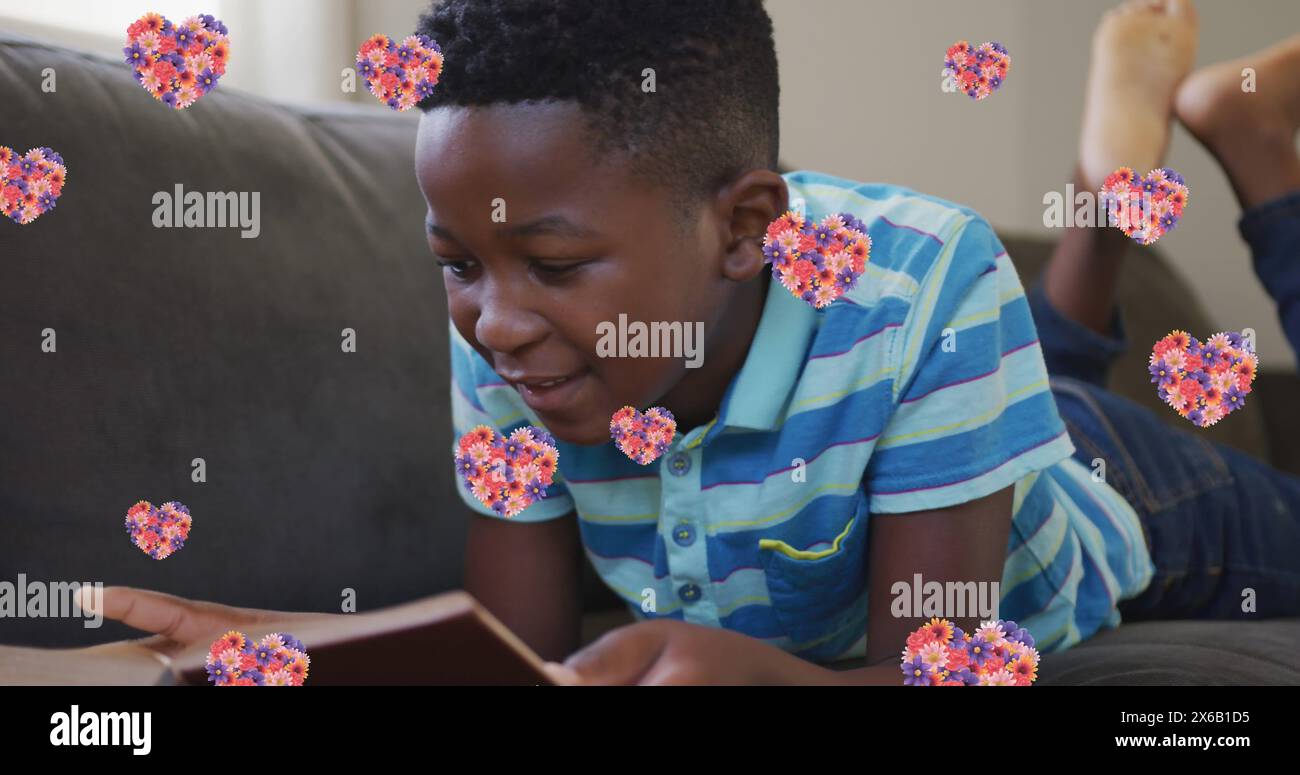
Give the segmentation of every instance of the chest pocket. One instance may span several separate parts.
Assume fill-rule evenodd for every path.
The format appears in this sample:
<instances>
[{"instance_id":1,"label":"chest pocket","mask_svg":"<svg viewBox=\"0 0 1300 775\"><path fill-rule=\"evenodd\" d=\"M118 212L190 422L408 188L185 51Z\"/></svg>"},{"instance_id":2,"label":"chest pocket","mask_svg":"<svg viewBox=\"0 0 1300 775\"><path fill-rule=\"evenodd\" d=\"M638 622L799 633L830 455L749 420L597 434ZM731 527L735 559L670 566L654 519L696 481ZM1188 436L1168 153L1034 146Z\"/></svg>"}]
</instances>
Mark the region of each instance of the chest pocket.
<instances>
[{"instance_id":1,"label":"chest pocket","mask_svg":"<svg viewBox=\"0 0 1300 775\"><path fill-rule=\"evenodd\" d=\"M826 534L821 541L830 545L820 549L800 550L780 539L760 539L759 544L760 564L764 571L768 593L777 619L793 642L794 652L811 659L830 658L846 649L865 632L866 545L868 512L866 494L859 490L849 508L833 519L829 514L820 515L826 525L817 527ZM844 631L856 619L863 627Z\"/></svg>"}]
</instances>

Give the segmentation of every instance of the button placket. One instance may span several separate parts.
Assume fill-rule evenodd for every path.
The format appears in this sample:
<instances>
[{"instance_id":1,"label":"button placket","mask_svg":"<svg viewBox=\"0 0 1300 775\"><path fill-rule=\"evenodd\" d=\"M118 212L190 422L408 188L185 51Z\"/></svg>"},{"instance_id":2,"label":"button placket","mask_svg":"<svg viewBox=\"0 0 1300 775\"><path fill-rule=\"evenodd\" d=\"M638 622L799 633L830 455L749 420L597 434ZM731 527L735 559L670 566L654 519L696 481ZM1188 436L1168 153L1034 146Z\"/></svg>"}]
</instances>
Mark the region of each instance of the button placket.
<instances>
[{"instance_id":1,"label":"button placket","mask_svg":"<svg viewBox=\"0 0 1300 775\"><path fill-rule=\"evenodd\" d=\"M679 446L665 454L662 464L660 516L668 569L668 582L676 595L685 621L716 626L718 622L715 604L709 599L708 584L707 542L701 532L699 449L684 449Z\"/></svg>"}]
</instances>

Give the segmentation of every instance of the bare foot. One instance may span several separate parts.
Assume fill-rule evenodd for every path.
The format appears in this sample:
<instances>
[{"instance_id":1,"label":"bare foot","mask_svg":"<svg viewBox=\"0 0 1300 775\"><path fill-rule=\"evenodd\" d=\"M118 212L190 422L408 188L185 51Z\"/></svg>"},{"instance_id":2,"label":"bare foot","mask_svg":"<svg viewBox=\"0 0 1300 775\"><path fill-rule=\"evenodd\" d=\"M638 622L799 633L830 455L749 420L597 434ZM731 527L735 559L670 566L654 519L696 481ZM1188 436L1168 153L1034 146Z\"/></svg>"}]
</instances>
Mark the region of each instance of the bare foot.
<instances>
[{"instance_id":1,"label":"bare foot","mask_svg":"<svg viewBox=\"0 0 1300 775\"><path fill-rule=\"evenodd\" d=\"M1300 124L1300 36L1295 36L1272 47L1245 57L1200 69L1187 79L1176 95L1176 114L1191 132L1217 159L1229 177L1243 208L1254 206L1300 189L1300 159L1294 141ZM1247 79L1242 73L1246 67L1255 70L1255 91L1242 91Z\"/></svg>"},{"instance_id":2,"label":"bare foot","mask_svg":"<svg viewBox=\"0 0 1300 775\"><path fill-rule=\"evenodd\" d=\"M1129 166L1141 175L1159 166L1168 144L1176 90L1194 63L1198 29L1197 16L1191 0L1128 0L1105 14L1094 35L1079 156L1082 185L1093 191L1099 190L1105 178L1119 167Z\"/></svg>"}]
</instances>

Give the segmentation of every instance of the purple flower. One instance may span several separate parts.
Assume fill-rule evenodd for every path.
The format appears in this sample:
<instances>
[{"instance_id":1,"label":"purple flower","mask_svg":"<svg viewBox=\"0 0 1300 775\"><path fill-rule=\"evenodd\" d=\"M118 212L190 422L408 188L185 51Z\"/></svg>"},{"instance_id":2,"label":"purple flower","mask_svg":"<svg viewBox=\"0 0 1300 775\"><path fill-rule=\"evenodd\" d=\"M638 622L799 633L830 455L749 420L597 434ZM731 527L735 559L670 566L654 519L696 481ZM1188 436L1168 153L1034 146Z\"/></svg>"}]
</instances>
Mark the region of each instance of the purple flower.
<instances>
[{"instance_id":1,"label":"purple flower","mask_svg":"<svg viewBox=\"0 0 1300 775\"><path fill-rule=\"evenodd\" d=\"M266 646L259 645L255 649L254 654L259 666L266 666L271 662L275 655L274 650Z\"/></svg>"},{"instance_id":2,"label":"purple flower","mask_svg":"<svg viewBox=\"0 0 1300 775\"><path fill-rule=\"evenodd\" d=\"M221 662L214 659L211 664L206 665L205 669L208 675L210 680L219 683L224 679L230 677L226 668Z\"/></svg>"},{"instance_id":3,"label":"purple flower","mask_svg":"<svg viewBox=\"0 0 1300 775\"><path fill-rule=\"evenodd\" d=\"M1198 408L1190 412L1186 417L1197 426L1204 427L1204 414L1202 410Z\"/></svg>"},{"instance_id":4,"label":"purple flower","mask_svg":"<svg viewBox=\"0 0 1300 775\"><path fill-rule=\"evenodd\" d=\"M1244 395L1240 389L1235 385L1223 394L1223 401L1229 410L1235 410L1244 406Z\"/></svg>"},{"instance_id":5,"label":"purple flower","mask_svg":"<svg viewBox=\"0 0 1300 775\"><path fill-rule=\"evenodd\" d=\"M133 43L132 45L123 49L126 64L136 65L148 60L148 53L137 43Z\"/></svg>"},{"instance_id":6,"label":"purple flower","mask_svg":"<svg viewBox=\"0 0 1300 775\"><path fill-rule=\"evenodd\" d=\"M1166 386L1172 383L1174 376L1174 372L1163 359L1153 364L1149 365L1149 372L1152 377L1151 382Z\"/></svg>"},{"instance_id":7,"label":"purple flower","mask_svg":"<svg viewBox=\"0 0 1300 775\"><path fill-rule=\"evenodd\" d=\"M539 479L533 478L525 487L526 492L537 502L546 498L546 489L542 484Z\"/></svg>"},{"instance_id":8,"label":"purple flower","mask_svg":"<svg viewBox=\"0 0 1300 775\"><path fill-rule=\"evenodd\" d=\"M993 653L988 643L982 638L977 636L967 643L967 650L970 655L970 663L981 667Z\"/></svg>"},{"instance_id":9,"label":"purple flower","mask_svg":"<svg viewBox=\"0 0 1300 775\"><path fill-rule=\"evenodd\" d=\"M415 85L415 94L419 100L423 100L432 96L434 89L434 85L429 79L423 79Z\"/></svg>"},{"instance_id":10,"label":"purple flower","mask_svg":"<svg viewBox=\"0 0 1300 775\"><path fill-rule=\"evenodd\" d=\"M169 91L164 93L161 99L162 102L170 107L175 108L178 100L175 91Z\"/></svg>"},{"instance_id":11,"label":"purple flower","mask_svg":"<svg viewBox=\"0 0 1300 775\"><path fill-rule=\"evenodd\" d=\"M177 44L178 48L183 49L187 48L193 41L195 32L189 25L181 25L175 29L174 37Z\"/></svg>"},{"instance_id":12,"label":"purple flower","mask_svg":"<svg viewBox=\"0 0 1300 775\"><path fill-rule=\"evenodd\" d=\"M356 68L358 73L362 76L367 78L375 73L375 69L372 63L366 58L356 60Z\"/></svg>"},{"instance_id":13,"label":"purple flower","mask_svg":"<svg viewBox=\"0 0 1300 775\"><path fill-rule=\"evenodd\" d=\"M911 660L904 661L901 666L904 678L904 685L913 686L927 686L931 684L929 679L931 672L919 654Z\"/></svg>"},{"instance_id":14,"label":"purple flower","mask_svg":"<svg viewBox=\"0 0 1300 775\"><path fill-rule=\"evenodd\" d=\"M819 248L826 248L834 238L833 232L828 228L818 227L814 233L816 243Z\"/></svg>"}]
</instances>

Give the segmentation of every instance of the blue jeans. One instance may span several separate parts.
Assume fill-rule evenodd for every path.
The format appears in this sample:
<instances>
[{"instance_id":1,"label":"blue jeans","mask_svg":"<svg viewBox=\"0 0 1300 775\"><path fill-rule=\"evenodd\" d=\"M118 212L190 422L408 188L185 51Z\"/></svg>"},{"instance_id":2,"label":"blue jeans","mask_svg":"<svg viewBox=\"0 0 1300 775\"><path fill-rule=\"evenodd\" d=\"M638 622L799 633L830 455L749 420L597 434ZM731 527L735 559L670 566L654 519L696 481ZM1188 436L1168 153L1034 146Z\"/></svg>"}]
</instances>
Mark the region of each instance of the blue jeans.
<instances>
[{"instance_id":1,"label":"blue jeans","mask_svg":"<svg viewBox=\"0 0 1300 775\"><path fill-rule=\"evenodd\" d=\"M1137 597L1119 604L1124 619L1235 619L1300 615L1300 477L1280 472L1242 452L1206 441L1190 423L1187 431L1169 427L1144 408L1103 388L1112 362L1126 349L1122 323L1116 310L1109 335L1102 335L1068 319L1050 305L1040 285L1028 294L1058 409L1076 447L1075 457L1088 466L1098 457L1106 462L1106 481L1128 500L1138 514L1156 570L1151 585ZM1239 229L1252 249L1255 272L1275 301L1291 348L1300 354L1300 191L1244 213ZM1242 611L1246 588L1254 589L1255 612Z\"/></svg>"}]
</instances>

